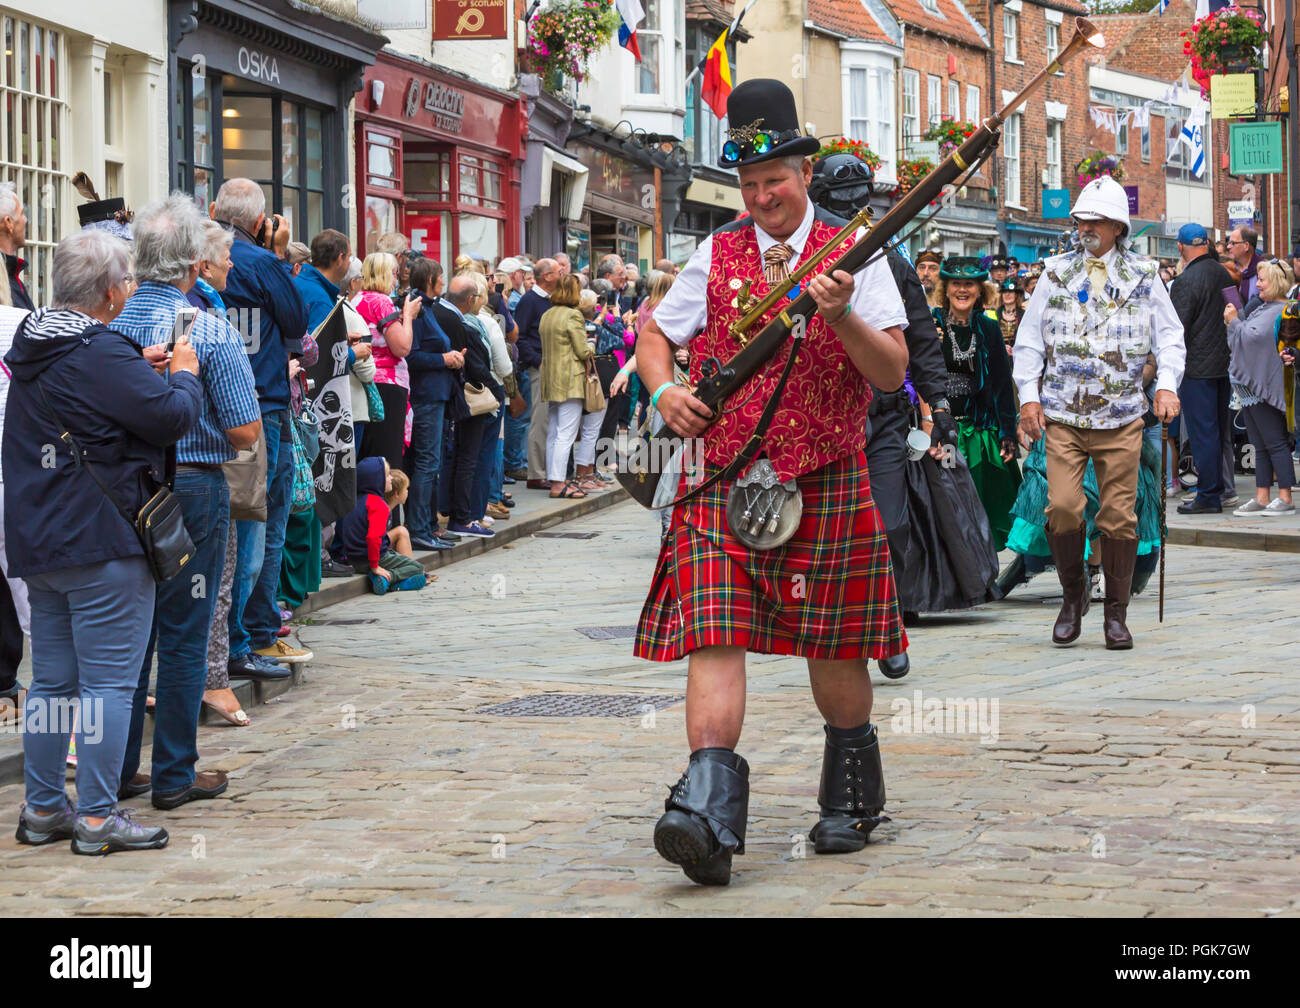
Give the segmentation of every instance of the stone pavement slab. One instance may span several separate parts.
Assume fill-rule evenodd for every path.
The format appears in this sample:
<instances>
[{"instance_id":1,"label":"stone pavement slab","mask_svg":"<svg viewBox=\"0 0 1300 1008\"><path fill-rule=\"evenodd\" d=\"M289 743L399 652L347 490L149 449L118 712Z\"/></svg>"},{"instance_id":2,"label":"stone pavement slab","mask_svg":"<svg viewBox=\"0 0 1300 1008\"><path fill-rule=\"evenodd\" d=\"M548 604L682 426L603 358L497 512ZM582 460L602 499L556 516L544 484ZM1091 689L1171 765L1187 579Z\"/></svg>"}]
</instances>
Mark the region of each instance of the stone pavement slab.
<instances>
[{"instance_id":1,"label":"stone pavement slab","mask_svg":"<svg viewBox=\"0 0 1300 1008\"><path fill-rule=\"evenodd\" d=\"M581 629L634 625L656 556L657 519L625 503L564 526L599 533L589 540L528 538L447 568L432 590L393 597L366 596L308 617L299 635L317 655L300 688L253 712L252 728L203 727L200 765L233 771L227 796L162 814L136 799L142 820L167 825L173 840L165 851L79 859L61 845L32 850L0 836L0 912L12 914L397 916L402 915L1014 915L1051 916L1295 915L1300 912L1300 858L1293 843L1300 820L1300 691L1290 650L1294 569L1286 554L1201 548L1170 550L1165 624L1157 625L1153 596L1134 599L1134 651L1103 651L1098 613L1090 616L1080 646L1060 651L1046 646L1057 588L1042 578L975 612L924 617L911 633L913 673L894 683L873 674L891 817L863 853L817 858L805 838L814 820L822 738L803 662L753 655L742 753L753 766L750 830L731 888L696 888L652 851L650 832L686 756L682 704L628 718L501 717L482 708L542 693L681 694L686 663L653 665L632 659L630 638L593 639ZM15 817L22 787L0 787L0 805Z\"/></svg>"}]
</instances>

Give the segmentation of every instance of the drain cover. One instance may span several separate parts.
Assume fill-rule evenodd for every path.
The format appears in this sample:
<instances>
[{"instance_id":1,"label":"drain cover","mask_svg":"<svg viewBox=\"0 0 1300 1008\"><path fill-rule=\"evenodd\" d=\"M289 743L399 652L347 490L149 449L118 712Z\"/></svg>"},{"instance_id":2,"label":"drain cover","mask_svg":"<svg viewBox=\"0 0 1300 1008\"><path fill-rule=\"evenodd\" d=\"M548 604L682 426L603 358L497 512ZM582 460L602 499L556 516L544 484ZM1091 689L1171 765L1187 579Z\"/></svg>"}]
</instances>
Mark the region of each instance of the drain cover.
<instances>
[{"instance_id":1,"label":"drain cover","mask_svg":"<svg viewBox=\"0 0 1300 1008\"><path fill-rule=\"evenodd\" d=\"M474 712L508 717L642 717L651 709L658 710L667 708L682 702L685 695L602 694L588 695L554 693L523 697L503 703L479 709Z\"/></svg>"},{"instance_id":2,"label":"drain cover","mask_svg":"<svg viewBox=\"0 0 1300 1008\"><path fill-rule=\"evenodd\" d=\"M599 532L547 532L544 531L532 533L535 538L570 539L585 540L591 539L599 535Z\"/></svg>"},{"instance_id":3,"label":"drain cover","mask_svg":"<svg viewBox=\"0 0 1300 1008\"><path fill-rule=\"evenodd\" d=\"M629 626L589 627L580 627L576 630L593 640L609 640L635 638L637 625Z\"/></svg>"}]
</instances>

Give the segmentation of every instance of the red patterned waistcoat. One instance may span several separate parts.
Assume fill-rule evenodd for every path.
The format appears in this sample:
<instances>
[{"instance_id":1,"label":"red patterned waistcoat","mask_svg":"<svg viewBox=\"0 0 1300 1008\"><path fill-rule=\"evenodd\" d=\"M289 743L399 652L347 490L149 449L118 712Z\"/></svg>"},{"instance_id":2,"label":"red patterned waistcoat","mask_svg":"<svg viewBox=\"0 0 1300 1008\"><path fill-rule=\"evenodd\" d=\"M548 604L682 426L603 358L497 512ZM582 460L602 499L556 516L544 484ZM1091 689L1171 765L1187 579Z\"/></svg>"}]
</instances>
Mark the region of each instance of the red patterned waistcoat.
<instances>
[{"instance_id":1,"label":"red patterned waistcoat","mask_svg":"<svg viewBox=\"0 0 1300 1008\"><path fill-rule=\"evenodd\" d=\"M871 396L869 385L849 358L841 342L818 313L809 318L803 345L779 405L761 447L782 479L794 478L864 449L866 419ZM713 356L724 363L742 349L728 329L743 314L735 303L742 282L751 281L751 295L757 302L769 293L752 219L742 226L713 233L711 263L707 284L707 319L704 330L692 342L691 384L699 384L702 360ZM749 440L778 383L793 342L789 341L751 380L721 406L722 414L704 433L705 455L709 461L724 466L734 459ZM815 217L799 262L803 262L835 237L839 229ZM754 336L791 302L782 299L749 332ZM852 245L849 240L822 260L814 274L821 274Z\"/></svg>"}]
</instances>

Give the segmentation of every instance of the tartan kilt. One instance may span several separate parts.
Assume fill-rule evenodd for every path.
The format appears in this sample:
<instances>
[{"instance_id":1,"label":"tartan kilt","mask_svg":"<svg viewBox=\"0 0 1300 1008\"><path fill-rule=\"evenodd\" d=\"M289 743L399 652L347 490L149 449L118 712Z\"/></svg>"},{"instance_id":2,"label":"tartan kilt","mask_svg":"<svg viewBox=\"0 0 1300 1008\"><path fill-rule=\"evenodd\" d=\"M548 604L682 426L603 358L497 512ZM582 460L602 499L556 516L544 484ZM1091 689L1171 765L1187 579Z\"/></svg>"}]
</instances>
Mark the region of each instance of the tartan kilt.
<instances>
[{"instance_id":1,"label":"tartan kilt","mask_svg":"<svg viewBox=\"0 0 1300 1008\"><path fill-rule=\"evenodd\" d=\"M795 535L785 545L768 551L751 551L735 538L726 523L725 504L731 480L715 485L695 500L676 508L638 625L634 653L638 658L673 662L698 649L718 645L741 646L751 652L837 660L879 658L901 653L906 647L885 531L871 494L865 455L860 451L797 478L803 497L803 516ZM709 464L708 476L720 467Z\"/></svg>"}]
</instances>

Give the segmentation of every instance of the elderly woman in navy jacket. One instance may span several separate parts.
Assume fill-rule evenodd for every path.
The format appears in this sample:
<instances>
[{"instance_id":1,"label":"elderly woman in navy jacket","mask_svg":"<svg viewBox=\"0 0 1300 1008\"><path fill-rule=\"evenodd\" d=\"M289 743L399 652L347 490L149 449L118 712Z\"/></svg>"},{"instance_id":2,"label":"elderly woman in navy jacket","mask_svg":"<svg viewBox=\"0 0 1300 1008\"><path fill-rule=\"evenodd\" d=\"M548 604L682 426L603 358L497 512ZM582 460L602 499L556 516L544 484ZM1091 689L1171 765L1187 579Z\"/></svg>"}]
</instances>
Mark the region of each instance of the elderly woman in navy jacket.
<instances>
[{"instance_id":1,"label":"elderly woman in navy jacket","mask_svg":"<svg viewBox=\"0 0 1300 1008\"><path fill-rule=\"evenodd\" d=\"M453 349L448 336L433 316L432 308L443 287L442 266L434 260L423 258L415 261L410 268L409 280L411 288L421 294L422 306L412 325L412 348L406 359L411 377L410 399L413 413L412 435L409 450L413 469L407 509L412 546L418 549L439 550L451 549L452 540L440 538L435 509L444 452L444 433L446 420L460 418L456 412L448 413L448 404L461 398L461 383L456 373L464 364L463 356Z\"/></svg>"},{"instance_id":2,"label":"elderly woman in navy jacket","mask_svg":"<svg viewBox=\"0 0 1300 1008\"><path fill-rule=\"evenodd\" d=\"M93 854L163 847L167 831L135 823L116 808L132 700L153 619L155 586L130 519L170 474L173 446L200 416L203 395L195 352L183 337L168 358L164 344L142 351L111 327L133 286L127 245L104 232L88 229L63 240L54 252L53 308L39 309L22 322L4 362L12 374L3 440L6 545L12 573L25 579L32 602L33 671L25 712L26 797L15 838L36 845L71 839L74 853ZM65 715L70 699L79 698L77 807L74 811L65 794L65 763L71 726ZM108 493L90 476L92 466Z\"/></svg>"}]
</instances>

